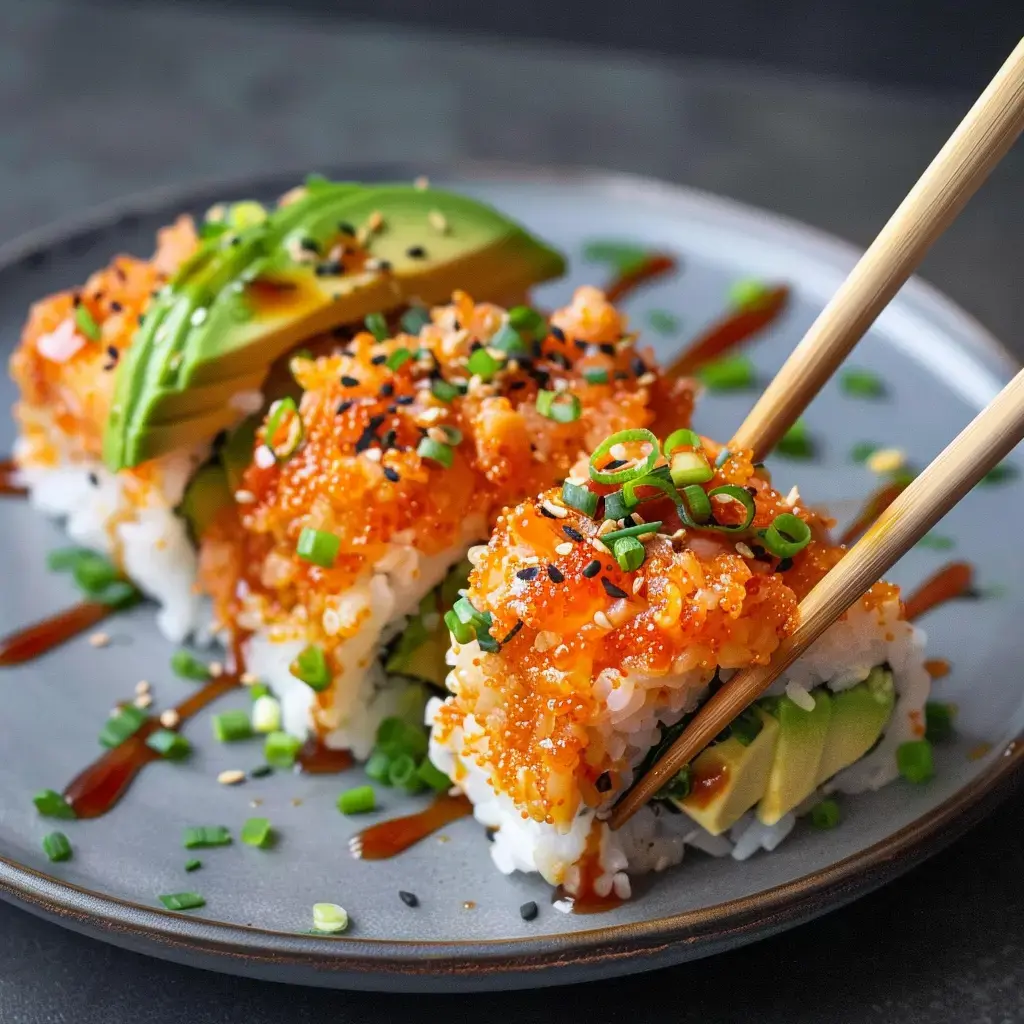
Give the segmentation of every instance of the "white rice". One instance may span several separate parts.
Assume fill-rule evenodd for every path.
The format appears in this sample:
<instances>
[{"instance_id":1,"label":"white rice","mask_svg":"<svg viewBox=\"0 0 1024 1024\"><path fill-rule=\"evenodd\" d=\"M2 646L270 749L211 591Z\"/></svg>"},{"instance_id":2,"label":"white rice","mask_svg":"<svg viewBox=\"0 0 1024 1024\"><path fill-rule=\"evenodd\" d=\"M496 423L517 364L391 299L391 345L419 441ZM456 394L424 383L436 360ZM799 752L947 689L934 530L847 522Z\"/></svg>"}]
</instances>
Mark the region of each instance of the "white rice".
<instances>
[{"instance_id":1,"label":"white rice","mask_svg":"<svg viewBox=\"0 0 1024 1024\"><path fill-rule=\"evenodd\" d=\"M853 792L880 787L897 776L895 750L900 743L916 737L915 724L922 722L930 681L923 664L923 633L899 617L899 602L894 600L880 610L867 610L859 602L773 685L771 692L810 695L809 691L825 682L833 691L849 688L864 680L875 666L886 663L892 668L897 696L894 713L882 739L872 752L830 780L825 789ZM493 791L486 771L472 758L458 756L479 731L471 714L439 744L432 736L430 755L435 765L450 776L474 804L474 816L485 826L497 830L490 848L495 865L504 873L537 871L550 883L572 890L597 811L585 808L565 829L524 818L509 795ZM598 894L627 887L629 875L662 870L680 862L687 844L715 856L729 855L743 861L759 850L774 850L792 830L797 816L791 812L771 827L760 822L752 811L742 817L725 836L712 836L683 814L662 813L658 808L646 807L615 833L602 824L598 860L601 871L594 884ZM608 715L598 730L612 758L623 753L635 769L660 735L659 724L673 724L704 697L707 680L695 670L673 677L621 677L614 691L599 677L594 686L604 695ZM457 686L460 672L468 671L478 653L476 643L461 646L448 684ZM427 723L433 724L442 701L434 700L427 707ZM644 699L661 688L669 692L668 702Z\"/></svg>"}]
</instances>

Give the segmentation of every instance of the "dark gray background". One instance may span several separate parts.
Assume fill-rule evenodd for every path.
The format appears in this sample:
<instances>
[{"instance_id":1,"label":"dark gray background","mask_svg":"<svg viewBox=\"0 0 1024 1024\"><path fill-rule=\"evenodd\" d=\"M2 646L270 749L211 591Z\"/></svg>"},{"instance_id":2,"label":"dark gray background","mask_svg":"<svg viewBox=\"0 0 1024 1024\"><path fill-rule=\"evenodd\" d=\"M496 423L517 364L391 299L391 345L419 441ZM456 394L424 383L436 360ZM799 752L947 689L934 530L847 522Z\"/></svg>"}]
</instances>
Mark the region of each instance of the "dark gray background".
<instances>
[{"instance_id":1,"label":"dark gray background","mask_svg":"<svg viewBox=\"0 0 1024 1024\"><path fill-rule=\"evenodd\" d=\"M1017 4L772 4L757 0L697 6L632 1L612 12L600 5L518 4L520 17L501 22L492 6L458 20L453 2L422 5L394 0L348 6L359 16L394 17L392 27L340 19L326 0L272 2L93 3L88 0L0 0L0 230L5 238L125 192L194 177L373 159L438 161L464 157L600 166L655 175L713 190L795 216L860 243L867 243L970 103L970 95L1019 36L1024 19ZM1024 801L1017 797L999 816L902 881L824 920L748 949L665 972L567 991L494 997L416 998L304 991L209 975L123 953L0 906L0 1022L11 1024L73 1021L77 1024L217 1024L320 1020L520 1019L529 1022L576 1015L598 1020L919 1022L964 1021L992 1024L1024 1020ZM923 273L1024 355L1020 261L1024 224L1024 150L1015 151L932 255ZM440 30L446 19L470 35Z\"/></svg>"}]
</instances>

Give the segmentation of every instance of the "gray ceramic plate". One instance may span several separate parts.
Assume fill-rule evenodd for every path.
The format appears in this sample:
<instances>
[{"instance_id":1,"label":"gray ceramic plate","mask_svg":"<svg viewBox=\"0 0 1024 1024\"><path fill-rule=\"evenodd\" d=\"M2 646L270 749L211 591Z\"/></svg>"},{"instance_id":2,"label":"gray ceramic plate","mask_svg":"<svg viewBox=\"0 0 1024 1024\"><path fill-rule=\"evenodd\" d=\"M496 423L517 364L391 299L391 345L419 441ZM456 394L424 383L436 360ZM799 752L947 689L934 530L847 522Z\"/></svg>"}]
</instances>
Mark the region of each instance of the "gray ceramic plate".
<instances>
[{"instance_id":1,"label":"gray ceramic plate","mask_svg":"<svg viewBox=\"0 0 1024 1024\"><path fill-rule=\"evenodd\" d=\"M357 770L342 778L281 775L229 789L213 781L220 769L258 764L259 746L215 744L204 717L187 727L198 751L188 764L150 766L117 809L103 820L67 824L75 859L52 867L40 851L40 837L53 826L35 816L30 797L41 786L59 787L97 754L96 733L109 708L143 678L152 681L160 706L177 702L189 688L167 670L170 646L160 638L145 607L113 623L114 645L95 651L82 638L32 664L0 674L0 893L65 925L134 949L218 970L300 983L386 989L478 989L552 984L638 971L704 955L767 935L844 903L905 870L967 827L1012 783L1023 758L1012 742L1024 722L1016 637L1024 617L1024 595L1017 580L1016 523L1006 511L1021 501L1024 483L1015 480L971 494L941 527L958 542L955 551L916 550L897 568L897 581L913 586L951 556L974 562L981 585L1008 587L1000 597L945 606L926 619L934 656L950 658L954 671L935 688L960 706L960 740L940 750L936 780L918 788L900 781L878 794L847 800L842 827L824 834L801 828L777 852L742 863L693 855L677 870L640 884L632 902L603 916L566 916L551 909L549 889L533 877L502 877L492 868L482 830L465 819L391 862L356 863L345 850L353 825L333 809L337 791L361 781ZM767 380L856 260L851 248L800 225L705 195L645 181L600 175L475 168L433 178L493 202L572 254L572 276L542 291L548 304L564 299L574 284L603 279L603 270L580 259L582 244L595 237L625 239L679 253L686 271L637 295L628 306L641 327L653 308L680 318L675 336L647 335L663 357L724 311L729 285L742 276L790 282L796 298L783 320L750 350ZM847 458L852 442L893 442L922 465L996 392L1013 367L981 328L931 289L915 281L907 286L860 345L853 362L883 374L891 393L882 401L853 400L830 385L807 414L821 457L810 463L774 463L781 490L798 481L805 496L849 506L875 483L868 471ZM117 251L148 252L155 228L183 209L198 213L220 198L278 195L297 178L283 175L271 180L219 183L137 197L0 249L0 345L11 349L30 301L54 289L78 283ZM0 634L53 612L75 598L69 587L42 567L46 550L61 543L61 531L18 501L1 503ZM241 847L203 851L204 869L184 875L181 828L196 823L242 824L256 796L281 835L275 850ZM726 436L755 397L743 393L704 400L696 420L705 433ZM316 901L342 902L354 926L338 941L304 934ZM188 916L164 913L155 895L194 887L208 899L205 910ZM411 178L410 168L346 168L351 177ZM387 793L385 814L403 813L417 803ZM541 904L540 918L525 924L517 910L528 899ZM421 907L412 911L397 898L399 889L416 891ZM0 447L9 448L13 429L3 422ZM0 402L9 406L14 390L3 381Z\"/></svg>"}]
</instances>

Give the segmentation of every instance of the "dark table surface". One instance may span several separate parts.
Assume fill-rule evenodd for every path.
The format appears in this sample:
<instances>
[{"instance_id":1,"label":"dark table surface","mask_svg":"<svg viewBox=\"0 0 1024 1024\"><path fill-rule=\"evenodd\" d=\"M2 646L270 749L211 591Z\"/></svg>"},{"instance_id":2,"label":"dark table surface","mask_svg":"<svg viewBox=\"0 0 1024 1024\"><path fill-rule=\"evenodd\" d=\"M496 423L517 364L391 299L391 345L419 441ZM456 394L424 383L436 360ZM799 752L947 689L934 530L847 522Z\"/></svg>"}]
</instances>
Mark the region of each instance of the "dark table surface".
<instances>
[{"instance_id":1,"label":"dark table surface","mask_svg":"<svg viewBox=\"0 0 1024 1024\"><path fill-rule=\"evenodd\" d=\"M217 6L96 4L83 0L0 0L0 230L4 238L130 191L205 176L371 159L442 161L465 157L598 166L650 174L715 191L794 216L862 244L869 241L969 104L969 97L898 93L826 79L549 45L458 38ZM4 1024L207 1024L419 1019L441 1015L453 1023L512 1016L529 1023L571 1014L596 1021L662 1019L779 1024L808 1021L1006 1024L1024 1019L1024 801L1016 797L987 823L899 882L825 919L740 951L672 970L560 992L426 998L300 990L198 972L119 951L0 905L0 1021ZM923 273L1024 356L1024 292L1018 282L1024 228L1024 151L1009 157L929 259Z\"/></svg>"}]
</instances>

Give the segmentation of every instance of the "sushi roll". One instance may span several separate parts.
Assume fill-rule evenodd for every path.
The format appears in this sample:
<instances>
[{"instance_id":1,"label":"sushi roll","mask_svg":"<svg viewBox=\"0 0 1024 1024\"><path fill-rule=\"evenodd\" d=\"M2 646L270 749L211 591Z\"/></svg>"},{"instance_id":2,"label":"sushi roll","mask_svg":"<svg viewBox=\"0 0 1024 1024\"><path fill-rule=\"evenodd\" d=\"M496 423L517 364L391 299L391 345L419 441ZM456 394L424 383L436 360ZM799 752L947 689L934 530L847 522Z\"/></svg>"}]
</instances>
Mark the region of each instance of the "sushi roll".
<instances>
[{"instance_id":1,"label":"sushi roll","mask_svg":"<svg viewBox=\"0 0 1024 1024\"><path fill-rule=\"evenodd\" d=\"M570 475L571 499L552 489L503 513L487 545L472 549L469 588L448 619L453 634L447 697L428 706L432 761L471 800L476 818L493 831L492 858L502 872L535 871L574 897L630 895L630 876L675 865L688 845L741 859L778 844L823 791L857 792L893 781L901 744L922 740L929 678L923 664L923 637L904 617L897 587L880 581L753 705L622 828L613 832L604 821L612 805L673 740L704 701L738 669L766 662L797 623L799 602L845 552L829 541L829 523L802 502L795 488L787 497L773 489L766 469L687 430L675 431L663 444L650 432L630 430L604 440Z\"/></svg>"},{"instance_id":2,"label":"sushi roll","mask_svg":"<svg viewBox=\"0 0 1024 1024\"><path fill-rule=\"evenodd\" d=\"M639 348L622 315L595 288L580 288L570 305L547 318L525 305L506 310L458 291L450 303L390 326L381 319L323 355L292 357L291 367L299 393L272 405L256 434L254 452L233 493L233 501L203 534L200 581L214 600L219 627L241 636L248 671L272 687L282 701L284 730L299 737L313 732L328 744L367 757L380 721L399 712L414 680L443 688L448 632L442 620L465 586L467 549L485 539L500 509L563 481L579 457L609 433L690 414L691 385L662 378Z\"/></svg>"},{"instance_id":3,"label":"sushi roll","mask_svg":"<svg viewBox=\"0 0 1024 1024\"><path fill-rule=\"evenodd\" d=\"M446 302L455 286L473 286L482 298L512 300L563 270L563 258L516 224L482 203L442 191L411 186L334 183L313 177L270 210L251 200L212 208L198 229L187 216L160 232L156 254L149 261L120 256L80 288L54 295L34 305L10 369L21 395L14 411L20 433L13 453L20 477L38 508L64 520L74 541L111 557L118 569L160 605L157 623L168 637L180 641L202 623L195 543L223 499L240 460L248 461L255 422L248 419L291 390L287 355L296 350L324 351L366 318L408 309L416 302Z\"/></svg>"}]
</instances>

